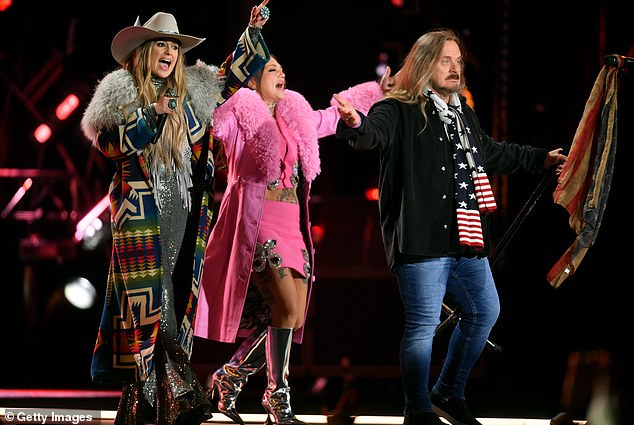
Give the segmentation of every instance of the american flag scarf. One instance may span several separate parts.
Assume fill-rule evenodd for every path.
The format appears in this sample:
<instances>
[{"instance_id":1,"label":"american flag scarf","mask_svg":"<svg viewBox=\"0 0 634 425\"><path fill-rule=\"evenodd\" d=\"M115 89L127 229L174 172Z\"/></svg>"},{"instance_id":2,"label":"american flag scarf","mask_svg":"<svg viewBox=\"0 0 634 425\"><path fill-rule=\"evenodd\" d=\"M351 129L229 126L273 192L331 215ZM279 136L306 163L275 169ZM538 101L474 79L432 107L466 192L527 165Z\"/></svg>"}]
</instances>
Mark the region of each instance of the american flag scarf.
<instances>
[{"instance_id":1,"label":"american flag scarf","mask_svg":"<svg viewBox=\"0 0 634 425\"><path fill-rule=\"evenodd\" d=\"M432 100L446 129L449 140L452 144L455 165L454 169L456 208L459 240L461 245L479 248L484 248L484 243L480 214L494 212L497 207L490 183L472 135L470 127L466 125L466 119L461 109L461 105L457 94L453 94L448 105L433 91L428 88L424 91L428 98Z\"/></svg>"}]
</instances>

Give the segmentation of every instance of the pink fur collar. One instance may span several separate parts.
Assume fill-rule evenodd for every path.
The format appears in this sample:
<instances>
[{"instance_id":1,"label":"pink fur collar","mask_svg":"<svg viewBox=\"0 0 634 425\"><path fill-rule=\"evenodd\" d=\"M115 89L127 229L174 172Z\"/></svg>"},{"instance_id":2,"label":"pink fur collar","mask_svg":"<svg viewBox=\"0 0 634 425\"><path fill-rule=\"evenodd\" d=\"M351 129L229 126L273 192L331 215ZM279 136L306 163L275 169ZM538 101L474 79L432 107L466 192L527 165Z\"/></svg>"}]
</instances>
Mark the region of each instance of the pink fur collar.
<instances>
[{"instance_id":1,"label":"pink fur collar","mask_svg":"<svg viewBox=\"0 0 634 425\"><path fill-rule=\"evenodd\" d=\"M222 121L230 114L234 114L244 138L247 149L253 156L258 168L265 176L267 182L279 178L281 161L277 147L279 139L282 135L274 118L269 114L267 106L256 92L248 88L241 88L226 101L224 105L215 111L214 120L217 125L222 125ZM276 119L283 121L291 134L286 134L289 143L297 142L301 168L305 179L312 182L320 172L320 165L318 139L313 117L313 109L304 97L300 94L290 90L286 90L284 99L276 105Z\"/></svg>"}]
</instances>

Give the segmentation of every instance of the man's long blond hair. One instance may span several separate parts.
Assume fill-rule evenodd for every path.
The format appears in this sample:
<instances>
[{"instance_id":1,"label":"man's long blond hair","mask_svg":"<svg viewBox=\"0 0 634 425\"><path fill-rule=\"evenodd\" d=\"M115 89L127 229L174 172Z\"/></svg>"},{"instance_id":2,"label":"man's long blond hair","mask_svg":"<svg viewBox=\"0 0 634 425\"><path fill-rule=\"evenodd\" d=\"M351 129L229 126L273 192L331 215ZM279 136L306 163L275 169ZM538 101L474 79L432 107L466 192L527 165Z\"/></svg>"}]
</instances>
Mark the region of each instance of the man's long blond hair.
<instances>
[{"instance_id":1,"label":"man's long blond hair","mask_svg":"<svg viewBox=\"0 0 634 425\"><path fill-rule=\"evenodd\" d=\"M155 40L145 41L138 49L133 56L124 66L134 75L139 91L135 101L141 99L144 106L151 104L164 95L170 87L178 94L176 110L167 117L162 133L156 143L149 143L145 148L145 152L151 161L157 161L162 164L166 165L167 170L171 171L175 168L182 171L184 166L182 154L185 143L188 143L187 130L182 103L182 97L186 95L186 84L184 75L185 65L185 58L180 47L174 70L166 80L161 92L157 94L152 79L151 47Z\"/></svg>"},{"instance_id":2,"label":"man's long blond hair","mask_svg":"<svg viewBox=\"0 0 634 425\"><path fill-rule=\"evenodd\" d=\"M397 99L403 102L412 104L421 101L421 112L426 116L424 110L426 99L424 92L424 88L431 85L431 80L435 65L441 57L443 48L446 41L455 41L458 45L463 56L461 75L462 88L465 84L464 75L464 44L458 33L450 29L438 29L426 33L418 38L408 53L395 79L395 85L385 97Z\"/></svg>"}]
</instances>

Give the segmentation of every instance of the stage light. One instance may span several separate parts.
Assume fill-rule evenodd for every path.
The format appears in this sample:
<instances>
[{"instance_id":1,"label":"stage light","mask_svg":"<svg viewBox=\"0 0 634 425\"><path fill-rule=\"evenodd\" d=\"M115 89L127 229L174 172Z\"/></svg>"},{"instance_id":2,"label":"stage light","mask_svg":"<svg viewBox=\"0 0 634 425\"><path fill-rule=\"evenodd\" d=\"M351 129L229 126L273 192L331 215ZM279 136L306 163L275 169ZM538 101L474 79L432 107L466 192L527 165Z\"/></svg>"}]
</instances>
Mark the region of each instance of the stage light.
<instances>
[{"instance_id":1,"label":"stage light","mask_svg":"<svg viewBox=\"0 0 634 425\"><path fill-rule=\"evenodd\" d=\"M81 310L89 310L94 304L98 293L93 285L88 279L81 277L77 277L66 283L63 290L65 299L73 306Z\"/></svg>"},{"instance_id":2,"label":"stage light","mask_svg":"<svg viewBox=\"0 0 634 425\"><path fill-rule=\"evenodd\" d=\"M60 325L66 326L66 324L80 327L85 324L85 318L94 313L98 295L96 287L85 277L78 275L65 279L58 285L48 299L44 312L41 318L41 325L54 329L59 329ZM49 275L48 280L52 280L55 276Z\"/></svg>"},{"instance_id":3,"label":"stage light","mask_svg":"<svg viewBox=\"0 0 634 425\"><path fill-rule=\"evenodd\" d=\"M56 117L61 121L66 120L79 105L79 98L74 94L70 94L56 107Z\"/></svg>"},{"instance_id":4,"label":"stage light","mask_svg":"<svg viewBox=\"0 0 634 425\"><path fill-rule=\"evenodd\" d=\"M34 136L37 142L42 143L43 143L47 142L50 138L52 134L52 132L51 128L47 124L43 123L38 126L34 132Z\"/></svg>"},{"instance_id":5,"label":"stage light","mask_svg":"<svg viewBox=\"0 0 634 425\"><path fill-rule=\"evenodd\" d=\"M6 11L12 4L12 0L0 0L0 12Z\"/></svg>"},{"instance_id":6,"label":"stage light","mask_svg":"<svg viewBox=\"0 0 634 425\"><path fill-rule=\"evenodd\" d=\"M384 75L387 67L388 66L389 56L387 53L383 52L379 54L379 56L377 60L377 65L375 69L376 74L379 79Z\"/></svg>"},{"instance_id":7,"label":"stage light","mask_svg":"<svg viewBox=\"0 0 634 425\"><path fill-rule=\"evenodd\" d=\"M85 236L92 237L94 237L97 232L103 228L103 222L98 218L97 218L86 228L85 232Z\"/></svg>"},{"instance_id":8,"label":"stage light","mask_svg":"<svg viewBox=\"0 0 634 425\"><path fill-rule=\"evenodd\" d=\"M105 195L77 224L74 236L74 241L79 242L85 239L89 232L94 236L103 226L103 224L99 218L99 217L110 205L109 195Z\"/></svg>"},{"instance_id":9,"label":"stage light","mask_svg":"<svg viewBox=\"0 0 634 425\"><path fill-rule=\"evenodd\" d=\"M313 225L311 228L311 236L314 244L319 244L323 239L325 235L325 227L322 225Z\"/></svg>"},{"instance_id":10,"label":"stage light","mask_svg":"<svg viewBox=\"0 0 634 425\"><path fill-rule=\"evenodd\" d=\"M378 201L379 197L379 190L377 187L374 187L366 189L365 194L366 199L370 201Z\"/></svg>"},{"instance_id":11,"label":"stage light","mask_svg":"<svg viewBox=\"0 0 634 425\"><path fill-rule=\"evenodd\" d=\"M63 101L59 103L55 110L55 118L59 121L64 121L77 109L80 103L79 97L76 94L72 93L65 97ZM56 127L55 119L47 120L52 124L43 123L38 126L34 132L34 137L37 142L44 143L48 141L51 137L54 129L50 126Z\"/></svg>"},{"instance_id":12,"label":"stage light","mask_svg":"<svg viewBox=\"0 0 634 425\"><path fill-rule=\"evenodd\" d=\"M23 197L30 188L33 182L31 178L27 178L22 185L14 195L10 202L6 206L3 210L0 216L2 218L6 218L17 204Z\"/></svg>"},{"instance_id":13,"label":"stage light","mask_svg":"<svg viewBox=\"0 0 634 425\"><path fill-rule=\"evenodd\" d=\"M102 220L96 217L86 228L82 240L82 247L87 250L91 251L97 248L105 236L103 230L104 226Z\"/></svg>"}]
</instances>

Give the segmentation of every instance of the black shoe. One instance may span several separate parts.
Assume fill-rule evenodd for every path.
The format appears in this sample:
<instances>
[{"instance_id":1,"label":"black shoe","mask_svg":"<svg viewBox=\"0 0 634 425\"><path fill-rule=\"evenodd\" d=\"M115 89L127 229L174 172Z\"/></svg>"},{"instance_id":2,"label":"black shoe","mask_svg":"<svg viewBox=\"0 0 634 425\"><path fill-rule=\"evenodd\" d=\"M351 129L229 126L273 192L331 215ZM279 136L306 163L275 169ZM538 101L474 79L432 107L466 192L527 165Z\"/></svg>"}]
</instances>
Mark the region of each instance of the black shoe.
<instances>
[{"instance_id":1,"label":"black shoe","mask_svg":"<svg viewBox=\"0 0 634 425\"><path fill-rule=\"evenodd\" d=\"M403 425L445 425L439 418L435 413L431 412L419 412L421 413L407 414L405 416Z\"/></svg>"},{"instance_id":2,"label":"black shoe","mask_svg":"<svg viewBox=\"0 0 634 425\"><path fill-rule=\"evenodd\" d=\"M482 425L469 411L464 400L452 398L446 401L441 401L438 396L431 395L432 407L434 412L448 421L453 425Z\"/></svg>"}]
</instances>

